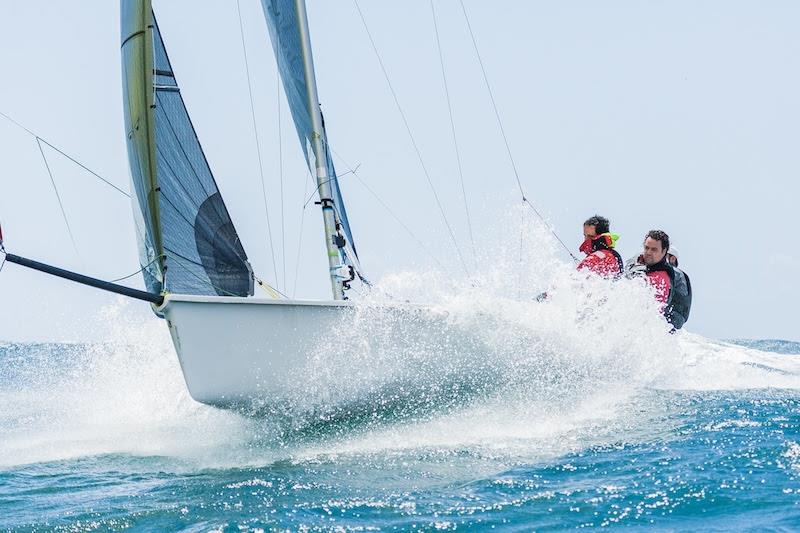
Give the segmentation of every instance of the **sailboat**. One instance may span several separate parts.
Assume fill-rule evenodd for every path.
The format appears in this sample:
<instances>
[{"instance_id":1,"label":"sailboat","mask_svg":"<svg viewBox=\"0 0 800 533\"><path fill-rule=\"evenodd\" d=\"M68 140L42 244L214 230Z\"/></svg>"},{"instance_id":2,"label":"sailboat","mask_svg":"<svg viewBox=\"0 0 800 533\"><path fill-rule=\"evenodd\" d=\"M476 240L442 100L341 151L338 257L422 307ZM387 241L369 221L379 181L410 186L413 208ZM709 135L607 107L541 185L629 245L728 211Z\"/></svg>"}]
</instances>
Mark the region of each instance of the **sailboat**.
<instances>
[{"instance_id":1,"label":"sailboat","mask_svg":"<svg viewBox=\"0 0 800 533\"><path fill-rule=\"evenodd\" d=\"M388 349L408 352L446 344L445 350L459 350L462 343L472 343L469 333L452 329L446 313L431 306L402 302L356 303L348 297L357 286L367 290L370 286L361 266L333 161L317 92L305 0L260 0L285 94L305 159L316 181L317 204L321 210L332 299L321 301L293 300L272 290L271 297L255 297L255 287L264 283L256 277L187 111L150 0L120 0L123 107L134 217L145 291L89 277L5 252L0 233L0 248L7 261L147 302L168 327L190 396L200 402L217 407L250 410L284 405L297 397L297 379L308 374L325 354L354 347L342 346L341 333L366 311L378 310L388 327L381 338L364 341L391 344Z\"/></svg>"},{"instance_id":2,"label":"sailboat","mask_svg":"<svg viewBox=\"0 0 800 533\"><path fill-rule=\"evenodd\" d=\"M368 284L362 271L332 159L318 99L306 10L304 0L261 0L283 85L304 154L315 176L324 229L332 298L323 302L253 297L256 278L204 154L180 92L150 0L121 0L123 105L140 260L147 294L159 296L150 300L156 314L166 320L190 395L197 401L220 407L280 403L292 389L292 377L303 370L309 356L331 339L325 338L333 329L346 322L355 309L347 294L353 283ZM406 317L418 323L425 307L402 304L390 308L400 322Z\"/></svg>"}]
</instances>

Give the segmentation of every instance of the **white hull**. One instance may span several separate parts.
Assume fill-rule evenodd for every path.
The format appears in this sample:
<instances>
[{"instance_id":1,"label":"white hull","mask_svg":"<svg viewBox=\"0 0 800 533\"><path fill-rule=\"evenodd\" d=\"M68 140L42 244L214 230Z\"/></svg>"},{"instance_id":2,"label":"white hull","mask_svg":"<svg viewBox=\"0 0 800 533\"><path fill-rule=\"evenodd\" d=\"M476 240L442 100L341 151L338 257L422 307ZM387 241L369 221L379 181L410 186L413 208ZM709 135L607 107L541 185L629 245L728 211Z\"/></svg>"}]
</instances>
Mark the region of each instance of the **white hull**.
<instances>
[{"instance_id":1,"label":"white hull","mask_svg":"<svg viewBox=\"0 0 800 533\"><path fill-rule=\"evenodd\" d=\"M310 358L328 343L341 342L341 336L334 335L338 329L348 327L358 310L352 303L339 301L316 302L291 300L266 300L250 298L169 295L157 311L166 318L189 392L196 401L216 406L232 408L259 405L280 404L292 397L293 387L300 373L306 369ZM381 312L389 311L396 325L416 335L425 335L429 332L441 331L441 323L436 327L437 320L422 320L430 327L420 326L420 314L427 315L432 311L420 306L401 305L394 307L382 307Z\"/></svg>"}]
</instances>

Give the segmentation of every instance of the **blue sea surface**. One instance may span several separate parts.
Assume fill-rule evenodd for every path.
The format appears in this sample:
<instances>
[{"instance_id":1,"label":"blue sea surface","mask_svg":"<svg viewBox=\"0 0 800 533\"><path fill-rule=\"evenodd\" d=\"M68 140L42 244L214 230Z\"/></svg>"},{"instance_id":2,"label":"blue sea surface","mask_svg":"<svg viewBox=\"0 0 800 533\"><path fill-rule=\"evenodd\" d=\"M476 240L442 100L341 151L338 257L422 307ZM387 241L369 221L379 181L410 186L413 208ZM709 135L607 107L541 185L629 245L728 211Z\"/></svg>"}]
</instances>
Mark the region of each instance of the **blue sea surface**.
<instances>
[{"instance_id":1,"label":"blue sea surface","mask_svg":"<svg viewBox=\"0 0 800 533\"><path fill-rule=\"evenodd\" d=\"M146 349L104 344L0 344L0 529L15 531L183 530L188 531L342 531L491 529L521 531L590 527L643 527L673 530L800 530L800 343L773 340L720 343L695 338L683 341L686 378L661 379L625 390L595 389L584 395L525 395L497 392L462 404L398 415L386 412L365 422L363 417L316 420L312 414L287 414L284 420L249 417L196 404L188 396L169 345Z\"/></svg>"}]
</instances>

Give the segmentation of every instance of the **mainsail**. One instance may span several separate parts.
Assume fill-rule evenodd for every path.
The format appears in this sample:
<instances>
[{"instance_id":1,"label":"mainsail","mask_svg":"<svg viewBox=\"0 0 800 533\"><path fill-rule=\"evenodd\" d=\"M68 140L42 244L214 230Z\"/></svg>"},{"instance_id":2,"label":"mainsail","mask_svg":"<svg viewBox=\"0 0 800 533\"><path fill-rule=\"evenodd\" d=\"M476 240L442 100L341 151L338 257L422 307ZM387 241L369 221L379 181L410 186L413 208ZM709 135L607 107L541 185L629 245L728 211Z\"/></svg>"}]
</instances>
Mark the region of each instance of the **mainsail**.
<instances>
[{"instance_id":1,"label":"mainsail","mask_svg":"<svg viewBox=\"0 0 800 533\"><path fill-rule=\"evenodd\" d=\"M125 126L132 182L136 200L134 210L140 246L140 261L148 291L204 295L245 296L253 294L253 272L201 147L185 106L152 11L150 0L121 0L122 55Z\"/></svg>"},{"instance_id":2,"label":"mainsail","mask_svg":"<svg viewBox=\"0 0 800 533\"><path fill-rule=\"evenodd\" d=\"M357 253L334 165L319 107L319 102L315 101L316 85L310 48L303 45L309 38L302 31L307 30L303 0L261 0L284 89L304 154L309 167L319 177L321 168L325 177L318 192L322 195L325 186L330 187L337 228L342 230L346 241L338 246L344 264L359 270ZM314 118L317 113L320 118L320 126L315 129ZM314 149L316 141L321 149Z\"/></svg>"}]
</instances>

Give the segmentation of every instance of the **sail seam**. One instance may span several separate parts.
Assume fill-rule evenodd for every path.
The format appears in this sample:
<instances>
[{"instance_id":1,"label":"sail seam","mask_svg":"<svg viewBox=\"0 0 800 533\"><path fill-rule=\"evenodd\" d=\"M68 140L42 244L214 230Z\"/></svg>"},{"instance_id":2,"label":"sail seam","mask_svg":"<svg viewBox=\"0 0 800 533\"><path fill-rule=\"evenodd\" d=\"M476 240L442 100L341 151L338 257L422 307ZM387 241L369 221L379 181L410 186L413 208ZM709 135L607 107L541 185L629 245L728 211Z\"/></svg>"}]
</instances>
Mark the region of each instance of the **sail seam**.
<instances>
[{"instance_id":1,"label":"sail seam","mask_svg":"<svg viewBox=\"0 0 800 533\"><path fill-rule=\"evenodd\" d=\"M161 160L166 167L172 175L172 176L177 178L178 174L174 169L165 156L161 147L156 147L157 153L161 158ZM188 199L190 203L195 210L199 210L200 206L194 199L187 189L182 181L176 178L175 182L176 181L183 191ZM163 195L163 191L159 191L162 195ZM178 207L172 204L174 208Z\"/></svg>"},{"instance_id":2,"label":"sail seam","mask_svg":"<svg viewBox=\"0 0 800 533\"><path fill-rule=\"evenodd\" d=\"M178 135L167 112L162 112L163 117L169 127L170 131L177 142L178 147L185 158L189 166L206 196L210 196L210 194L203 183L191 159L180 141L181 139ZM159 96L158 106L159 111L164 104ZM206 161L206 167L210 175L211 172ZM187 117L188 117L185 106L183 106ZM180 97L181 104L183 104L182 99ZM204 155L203 158L205 160Z\"/></svg>"},{"instance_id":3,"label":"sail seam","mask_svg":"<svg viewBox=\"0 0 800 533\"><path fill-rule=\"evenodd\" d=\"M190 228L194 228L195 224L190 221L178 208L172 200L165 195L162 194L162 199L171 206L173 210L177 213L179 217L185 221L189 226ZM228 250L241 259L244 260L247 258L241 256L236 248L233 243L226 240L220 240L216 244L225 246ZM236 242L239 242L238 237Z\"/></svg>"},{"instance_id":4,"label":"sail seam","mask_svg":"<svg viewBox=\"0 0 800 533\"><path fill-rule=\"evenodd\" d=\"M199 281L211 287L219 293L224 293L228 296L238 297L240 295L222 288L209 281L204 280L185 265L178 260L174 263L180 266L188 273ZM204 268L204 266L173 251L165 248L165 251L170 251L176 259L181 259Z\"/></svg>"}]
</instances>

